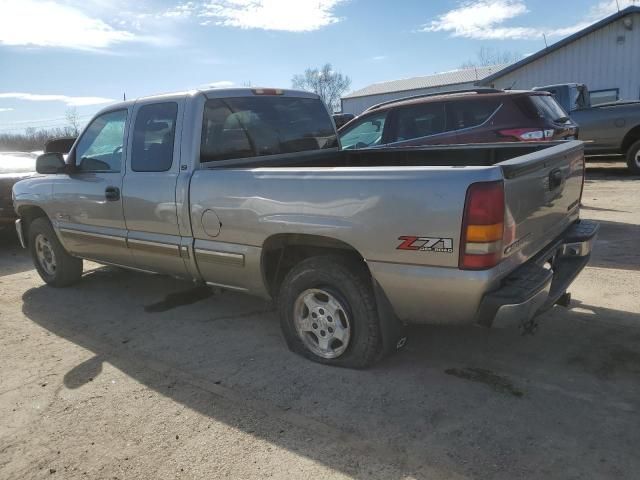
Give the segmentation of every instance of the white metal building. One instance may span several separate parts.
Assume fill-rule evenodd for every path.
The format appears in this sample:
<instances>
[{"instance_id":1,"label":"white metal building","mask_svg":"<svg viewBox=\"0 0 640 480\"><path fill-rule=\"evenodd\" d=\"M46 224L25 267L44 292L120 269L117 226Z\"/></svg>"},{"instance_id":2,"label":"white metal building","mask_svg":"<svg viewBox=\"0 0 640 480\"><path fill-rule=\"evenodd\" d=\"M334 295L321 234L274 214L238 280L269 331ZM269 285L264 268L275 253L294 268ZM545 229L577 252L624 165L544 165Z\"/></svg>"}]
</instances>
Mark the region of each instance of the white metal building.
<instances>
[{"instance_id":1,"label":"white metal building","mask_svg":"<svg viewBox=\"0 0 640 480\"><path fill-rule=\"evenodd\" d=\"M457 70L431 75L378 83L366 87L351 93L341 99L343 113L352 113L358 115L371 106L387 101L417 95L455 90L474 87L479 81L505 67L504 65Z\"/></svg>"},{"instance_id":2,"label":"white metal building","mask_svg":"<svg viewBox=\"0 0 640 480\"><path fill-rule=\"evenodd\" d=\"M580 31L481 80L480 85L501 88L525 89L561 83L585 83L591 92L593 103L618 100L636 100L640 98L640 6L631 6Z\"/></svg>"}]
</instances>

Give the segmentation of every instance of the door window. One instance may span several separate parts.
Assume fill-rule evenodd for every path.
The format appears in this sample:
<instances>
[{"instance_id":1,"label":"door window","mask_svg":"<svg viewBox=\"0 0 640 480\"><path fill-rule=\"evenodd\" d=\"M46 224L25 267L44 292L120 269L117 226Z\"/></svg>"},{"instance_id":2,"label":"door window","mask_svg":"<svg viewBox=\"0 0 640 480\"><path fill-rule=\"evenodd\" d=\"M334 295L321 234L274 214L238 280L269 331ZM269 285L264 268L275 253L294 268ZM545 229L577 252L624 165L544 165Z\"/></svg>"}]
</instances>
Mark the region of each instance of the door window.
<instances>
[{"instance_id":1,"label":"door window","mask_svg":"<svg viewBox=\"0 0 640 480\"><path fill-rule=\"evenodd\" d=\"M343 149L356 149L379 145L382 140L387 113L382 111L381 113L368 116L358 123L343 133L341 131L341 144Z\"/></svg>"},{"instance_id":2,"label":"door window","mask_svg":"<svg viewBox=\"0 0 640 480\"><path fill-rule=\"evenodd\" d=\"M497 109L500 105L500 101L492 99L484 100L474 99L455 102L452 103L452 107L454 119L453 123L455 130L474 127L483 124Z\"/></svg>"},{"instance_id":3,"label":"door window","mask_svg":"<svg viewBox=\"0 0 640 480\"><path fill-rule=\"evenodd\" d=\"M173 161L174 142L178 105L173 102L146 105L140 108L136 117L133 133L133 144L131 160L132 170L138 172L160 172L167 171L171 168Z\"/></svg>"},{"instance_id":4,"label":"door window","mask_svg":"<svg viewBox=\"0 0 640 480\"><path fill-rule=\"evenodd\" d=\"M127 112L125 109L106 113L94 119L82 136L75 151L76 164L80 171L101 172L119 172L120 170Z\"/></svg>"},{"instance_id":5,"label":"door window","mask_svg":"<svg viewBox=\"0 0 640 480\"><path fill-rule=\"evenodd\" d=\"M401 108L397 111L396 124L397 125L395 139L398 142L443 133L446 129L446 120L445 107L444 103L424 103L424 104Z\"/></svg>"},{"instance_id":6,"label":"door window","mask_svg":"<svg viewBox=\"0 0 640 480\"><path fill-rule=\"evenodd\" d=\"M612 89L594 90L590 91L590 96L591 106L593 106L604 103L615 102L619 100L619 88L613 88Z\"/></svg>"}]
</instances>

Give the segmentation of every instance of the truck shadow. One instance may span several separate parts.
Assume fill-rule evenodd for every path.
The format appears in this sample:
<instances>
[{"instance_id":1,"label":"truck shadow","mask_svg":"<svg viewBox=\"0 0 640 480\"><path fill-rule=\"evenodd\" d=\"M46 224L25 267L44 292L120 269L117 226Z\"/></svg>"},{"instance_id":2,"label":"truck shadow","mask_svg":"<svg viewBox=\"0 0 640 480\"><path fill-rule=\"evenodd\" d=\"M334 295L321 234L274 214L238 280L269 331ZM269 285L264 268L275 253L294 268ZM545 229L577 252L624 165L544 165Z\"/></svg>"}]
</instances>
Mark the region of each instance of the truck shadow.
<instances>
[{"instance_id":1,"label":"truck shadow","mask_svg":"<svg viewBox=\"0 0 640 480\"><path fill-rule=\"evenodd\" d=\"M593 251L589 266L593 267L640 271L640 249L638 248L640 236L640 225L627 223L602 220L596 220L600 225L600 230Z\"/></svg>"},{"instance_id":2,"label":"truck shadow","mask_svg":"<svg viewBox=\"0 0 640 480\"><path fill-rule=\"evenodd\" d=\"M586 182L590 182L596 180L600 181L605 180L632 181L640 180L640 175L634 175L627 167L625 162L618 160L602 161L596 162L587 158Z\"/></svg>"},{"instance_id":3,"label":"truck shadow","mask_svg":"<svg viewBox=\"0 0 640 480\"><path fill-rule=\"evenodd\" d=\"M93 352L95 356L70 370L63 379L67 389L81 388L101 374L103 361L111 364L148 387L192 409L358 479L391 478L388 472L371 472L371 464L393 465L398 474L395 478L467 475L477 478L512 478L516 472L528 471L531 477L564 478L564 470L557 465L571 465L576 475L582 478L625 477L619 472L638 471L640 461L633 448L640 440L640 431L627 425L637 421L640 363L637 347L640 336L640 314L584 305L572 310L557 308L544 315L542 331L534 337L521 337L515 329L489 331L478 328L413 327L407 348L368 371L353 371L320 366L289 353L280 335L276 316L269 303L231 292L189 295L189 284L161 276L150 276L111 269L98 269L88 274L75 288L56 290L44 286L30 289L23 295L24 316L51 332ZM314 441L300 441L300 435L280 435L253 421L249 427L232 407L225 409L215 398L222 398L236 405L246 405L282 422L282 430L300 428ZM361 453L362 461L345 464L345 456L327 454L329 444ZM150 313L144 307L161 303L164 298L188 299ZM597 456L589 450L594 441L599 445Z\"/></svg>"},{"instance_id":4,"label":"truck shadow","mask_svg":"<svg viewBox=\"0 0 640 480\"><path fill-rule=\"evenodd\" d=\"M20 245L14 229L0 229L0 255L2 258L2 265L0 268L0 278L4 276L31 270L34 268L27 250L22 249Z\"/></svg>"}]
</instances>

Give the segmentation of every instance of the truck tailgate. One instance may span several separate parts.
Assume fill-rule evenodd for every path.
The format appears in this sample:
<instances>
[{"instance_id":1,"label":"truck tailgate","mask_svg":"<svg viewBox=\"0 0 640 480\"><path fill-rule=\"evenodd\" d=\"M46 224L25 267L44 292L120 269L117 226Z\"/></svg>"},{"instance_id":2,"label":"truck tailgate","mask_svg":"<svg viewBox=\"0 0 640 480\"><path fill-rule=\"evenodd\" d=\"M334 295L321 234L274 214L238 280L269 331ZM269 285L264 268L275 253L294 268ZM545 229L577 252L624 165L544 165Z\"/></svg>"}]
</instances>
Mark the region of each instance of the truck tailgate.
<instances>
[{"instance_id":1,"label":"truck tailgate","mask_svg":"<svg viewBox=\"0 0 640 480\"><path fill-rule=\"evenodd\" d=\"M505 227L503 253L505 259L511 259L506 263L512 266L523 263L541 250L578 218L585 169L584 162L584 151L582 142L574 141L561 144L500 163L504 176L505 206Z\"/></svg>"}]
</instances>

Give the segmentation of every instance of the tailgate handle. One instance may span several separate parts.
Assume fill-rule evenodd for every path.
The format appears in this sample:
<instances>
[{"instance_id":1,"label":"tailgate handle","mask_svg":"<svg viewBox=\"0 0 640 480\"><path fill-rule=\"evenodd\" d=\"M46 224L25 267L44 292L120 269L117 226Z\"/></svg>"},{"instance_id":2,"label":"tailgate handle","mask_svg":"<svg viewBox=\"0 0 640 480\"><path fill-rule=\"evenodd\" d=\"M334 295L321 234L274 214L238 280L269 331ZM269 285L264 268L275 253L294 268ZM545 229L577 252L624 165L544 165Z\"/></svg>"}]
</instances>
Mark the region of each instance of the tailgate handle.
<instances>
[{"instance_id":1,"label":"tailgate handle","mask_svg":"<svg viewBox=\"0 0 640 480\"><path fill-rule=\"evenodd\" d=\"M560 169L553 169L549 174L549 190L553 190L559 187L562 183L563 177L562 173Z\"/></svg>"}]
</instances>

